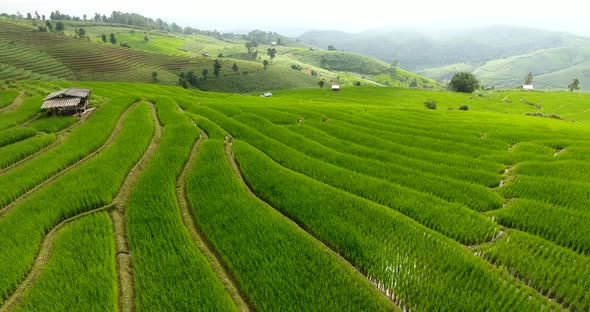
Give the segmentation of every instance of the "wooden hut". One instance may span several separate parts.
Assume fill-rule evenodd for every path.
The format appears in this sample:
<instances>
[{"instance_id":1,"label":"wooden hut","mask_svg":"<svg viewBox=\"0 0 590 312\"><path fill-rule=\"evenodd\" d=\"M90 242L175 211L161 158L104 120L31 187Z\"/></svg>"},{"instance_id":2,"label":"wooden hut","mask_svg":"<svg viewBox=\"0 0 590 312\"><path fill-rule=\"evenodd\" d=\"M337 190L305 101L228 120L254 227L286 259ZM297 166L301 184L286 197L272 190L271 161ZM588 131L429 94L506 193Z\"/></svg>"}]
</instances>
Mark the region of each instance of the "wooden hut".
<instances>
[{"instance_id":1,"label":"wooden hut","mask_svg":"<svg viewBox=\"0 0 590 312\"><path fill-rule=\"evenodd\" d=\"M43 109L47 109L54 113L69 114L82 114L86 109L90 101L91 90L78 88L68 88L51 94L44 98L44 101L41 107Z\"/></svg>"}]
</instances>

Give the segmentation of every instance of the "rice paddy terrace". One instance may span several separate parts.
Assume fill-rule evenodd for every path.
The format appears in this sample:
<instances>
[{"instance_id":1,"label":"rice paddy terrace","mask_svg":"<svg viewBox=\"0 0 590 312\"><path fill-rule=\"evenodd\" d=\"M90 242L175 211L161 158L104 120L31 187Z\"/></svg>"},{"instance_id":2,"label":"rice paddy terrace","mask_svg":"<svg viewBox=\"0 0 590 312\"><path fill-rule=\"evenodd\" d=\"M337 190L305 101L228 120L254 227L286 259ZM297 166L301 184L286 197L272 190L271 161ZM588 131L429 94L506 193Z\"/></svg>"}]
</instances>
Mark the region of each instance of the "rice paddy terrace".
<instances>
[{"instance_id":1,"label":"rice paddy terrace","mask_svg":"<svg viewBox=\"0 0 590 312\"><path fill-rule=\"evenodd\" d=\"M50 117L38 111L45 94L72 85L58 82L19 82L0 90L0 311L508 311L588 311L590 307L590 193L590 115L590 98L587 94L498 92L485 97L440 92L363 87L334 92L318 89L274 92L274 97L199 92L164 86L121 83L73 83L93 90L92 112L80 117ZM438 99L439 110L426 110L422 103L429 98ZM564 120L541 117L558 113ZM538 117L521 113L542 110ZM469 111L455 109L467 102Z\"/></svg>"}]
</instances>

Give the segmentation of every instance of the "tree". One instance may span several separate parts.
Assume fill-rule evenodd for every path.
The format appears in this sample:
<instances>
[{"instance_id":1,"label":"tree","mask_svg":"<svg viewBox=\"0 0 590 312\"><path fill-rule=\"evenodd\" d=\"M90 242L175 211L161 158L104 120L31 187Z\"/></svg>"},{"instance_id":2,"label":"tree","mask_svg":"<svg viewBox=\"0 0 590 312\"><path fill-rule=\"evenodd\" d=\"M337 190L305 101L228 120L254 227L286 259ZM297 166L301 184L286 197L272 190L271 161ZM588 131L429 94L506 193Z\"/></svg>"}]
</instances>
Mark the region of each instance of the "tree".
<instances>
[{"instance_id":1,"label":"tree","mask_svg":"<svg viewBox=\"0 0 590 312\"><path fill-rule=\"evenodd\" d=\"M278 46L279 44L279 46L283 45L282 42L281 38L279 37L278 37L276 42Z\"/></svg>"},{"instance_id":2,"label":"tree","mask_svg":"<svg viewBox=\"0 0 590 312\"><path fill-rule=\"evenodd\" d=\"M76 37L80 38L84 38L86 35L86 31L82 28L78 28L80 29L75 29Z\"/></svg>"},{"instance_id":3,"label":"tree","mask_svg":"<svg viewBox=\"0 0 590 312\"><path fill-rule=\"evenodd\" d=\"M188 82L192 85L196 87L198 83L198 78L194 71L192 70L188 72L187 76Z\"/></svg>"},{"instance_id":4,"label":"tree","mask_svg":"<svg viewBox=\"0 0 590 312\"><path fill-rule=\"evenodd\" d=\"M110 43L115 44L116 44L117 40L115 35L116 34L112 33L110 35Z\"/></svg>"},{"instance_id":5,"label":"tree","mask_svg":"<svg viewBox=\"0 0 590 312\"><path fill-rule=\"evenodd\" d=\"M324 80L320 80L318 83L318 85L321 87L319 88L323 88L325 84L325 81Z\"/></svg>"},{"instance_id":6,"label":"tree","mask_svg":"<svg viewBox=\"0 0 590 312\"><path fill-rule=\"evenodd\" d=\"M276 49L274 48L268 48L267 53L268 57L269 55L271 59L271 63L272 61L276 55Z\"/></svg>"},{"instance_id":7,"label":"tree","mask_svg":"<svg viewBox=\"0 0 590 312\"><path fill-rule=\"evenodd\" d=\"M149 38L146 34L144 37L144 42L148 43L149 42Z\"/></svg>"},{"instance_id":8,"label":"tree","mask_svg":"<svg viewBox=\"0 0 590 312\"><path fill-rule=\"evenodd\" d=\"M64 32L65 28L63 23L61 22L57 22L55 28L56 31L60 32Z\"/></svg>"},{"instance_id":9,"label":"tree","mask_svg":"<svg viewBox=\"0 0 590 312\"><path fill-rule=\"evenodd\" d=\"M51 31L53 30L53 26L51 22L48 20L45 22L46 27Z\"/></svg>"},{"instance_id":10,"label":"tree","mask_svg":"<svg viewBox=\"0 0 590 312\"><path fill-rule=\"evenodd\" d=\"M397 68L397 67L399 64L399 60L395 59L394 59L391 64L391 68L394 69L392 68Z\"/></svg>"},{"instance_id":11,"label":"tree","mask_svg":"<svg viewBox=\"0 0 590 312\"><path fill-rule=\"evenodd\" d=\"M232 68L232 70L236 73L238 73L239 69L238 65L234 62Z\"/></svg>"},{"instance_id":12,"label":"tree","mask_svg":"<svg viewBox=\"0 0 590 312\"><path fill-rule=\"evenodd\" d=\"M87 19L87 15L85 14L83 14L83 20L86 21Z\"/></svg>"},{"instance_id":13,"label":"tree","mask_svg":"<svg viewBox=\"0 0 590 312\"><path fill-rule=\"evenodd\" d=\"M328 45L328 51L334 51L337 49L332 45Z\"/></svg>"},{"instance_id":14,"label":"tree","mask_svg":"<svg viewBox=\"0 0 590 312\"><path fill-rule=\"evenodd\" d=\"M222 66L222 64L218 61L220 60L215 60L215 62L213 66L213 72L216 78L219 78L220 73Z\"/></svg>"},{"instance_id":15,"label":"tree","mask_svg":"<svg viewBox=\"0 0 590 312\"><path fill-rule=\"evenodd\" d=\"M35 19L39 20L40 18L40 16L36 10L34 14L35 14Z\"/></svg>"},{"instance_id":16,"label":"tree","mask_svg":"<svg viewBox=\"0 0 590 312\"><path fill-rule=\"evenodd\" d=\"M42 20L45 21L46 19L45 15L43 13L42 18Z\"/></svg>"},{"instance_id":17,"label":"tree","mask_svg":"<svg viewBox=\"0 0 590 312\"><path fill-rule=\"evenodd\" d=\"M33 19L31 13L27 13L26 18L28 20L29 20Z\"/></svg>"},{"instance_id":18,"label":"tree","mask_svg":"<svg viewBox=\"0 0 590 312\"><path fill-rule=\"evenodd\" d=\"M263 63L264 69L266 70L269 64L268 60L264 60Z\"/></svg>"},{"instance_id":19,"label":"tree","mask_svg":"<svg viewBox=\"0 0 590 312\"><path fill-rule=\"evenodd\" d=\"M205 80L206 80L209 72L208 69L203 69L202 74L203 75Z\"/></svg>"},{"instance_id":20,"label":"tree","mask_svg":"<svg viewBox=\"0 0 590 312\"><path fill-rule=\"evenodd\" d=\"M473 74L466 72L459 72L454 75L449 84L449 88L453 91L457 92L470 93L474 91L479 88L479 83Z\"/></svg>"},{"instance_id":21,"label":"tree","mask_svg":"<svg viewBox=\"0 0 590 312\"><path fill-rule=\"evenodd\" d=\"M248 52L248 54L251 54L253 49L257 47L258 47L258 43L256 41L252 40L245 43L245 47L247 48Z\"/></svg>"},{"instance_id":22,"label":"tree","mask_svg":"<svg viewBox=\"0 0 590 312\"><path fill-rule=\"evenodd\" d=\"M104 34L102 34L101 37L103 42L106 43L107 41L107 36Z\"/></svg>"},{"instance_id":23,"label":"tree","mask_svg":"<svg viewBox=\"0 0 590 312\"><path fill-rule=\"evenodd\" d=\"M533 78L532 72L529 72L527 76L524 79L524 85L531 85L533 81L534 76Z\"/></svg>"},{"instance_id":24,"label":"tree","mask_svg":"<svg viewBox=\"0 0 590 312\"><path fill-rule=\"evenodd\" d=\"M579 80L580 79L577 78L573 79L571 84L569 85L568 86L568 87L570 91L579 90Z\"/></svg>"},{"instance_id":25,"label":"tree","mask_svg":"<svg viewBox=\"0 0 590 312\"><path fill-rule=\"evenodd\" d=\"M158 74L159 76L158 72L154 72L156 71L152 72L152 80L154 81L158 81ZM105 39L106 41L106 36L104 35L103 35Z\"/></svg>"}]
</instances>

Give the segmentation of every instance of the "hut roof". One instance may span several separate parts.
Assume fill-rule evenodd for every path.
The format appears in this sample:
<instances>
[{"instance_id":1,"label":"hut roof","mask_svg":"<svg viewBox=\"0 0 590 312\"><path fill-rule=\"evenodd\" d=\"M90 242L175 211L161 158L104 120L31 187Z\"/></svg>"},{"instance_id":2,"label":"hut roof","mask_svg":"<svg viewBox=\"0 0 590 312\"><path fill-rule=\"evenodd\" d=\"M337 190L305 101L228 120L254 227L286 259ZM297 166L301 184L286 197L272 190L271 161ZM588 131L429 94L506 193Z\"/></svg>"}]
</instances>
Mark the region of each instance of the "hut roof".
<instances>
[{"instance_id":1,"label":"hut roof","mask_svg":"<svg viewBox=\"0 0 590 312\"><path fill-rule=\"evenodd\" d=\"M45 100L41 107L43 109L55 108L60 107L73 107L77 106L80 102L80 98L78 97L67 97L63 98L56 98Z\"/></svg>"},{"instance_id":2,"label":"hut roof","mask_svg":"<svg viewBox=\"0 0 590 312\"><path fill-rule=\"evenodd\" d=\"M44 101L61 97L67 97L84 98L88 96L90 94L91 90L87 89L77 88L69 88L62 90L52 93L46 97L45 96Z\"/></svg>"}]
</instances>

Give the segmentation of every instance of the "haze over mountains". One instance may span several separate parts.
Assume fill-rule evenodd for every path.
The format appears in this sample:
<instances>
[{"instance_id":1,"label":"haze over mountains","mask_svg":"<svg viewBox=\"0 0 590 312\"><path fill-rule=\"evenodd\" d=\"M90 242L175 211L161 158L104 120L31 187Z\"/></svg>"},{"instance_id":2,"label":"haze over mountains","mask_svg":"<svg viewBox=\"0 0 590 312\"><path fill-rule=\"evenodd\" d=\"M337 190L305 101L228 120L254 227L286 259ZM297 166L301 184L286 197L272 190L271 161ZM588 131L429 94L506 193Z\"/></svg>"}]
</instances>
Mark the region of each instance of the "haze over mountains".
<instances>
[{"instance_id":1,"label":"haze over mountains","mask_svg":"<svg viewBox=\"0 0 590 312\"><path fill-rule=\"evenodd\" d=\"M585 81L590 81L590 38L584 36L567 33L512 26L489 26L470 29L426 33L419 31L400 30L394 31L381 30L367 31L353 34L337 31L308 31L298 38L308 43L323 47L332 45L339 49L372 56L389 63L395 60L399 61L399 67L420 73L428 77L439 80L448 80L456 71L468 71L474 73L484 84L502 87L517 87L525 75L531 72L537 77L536 81L541 88L565 88L574 77L580 79L583 88Z\"/></svg>"}]
</instances>

